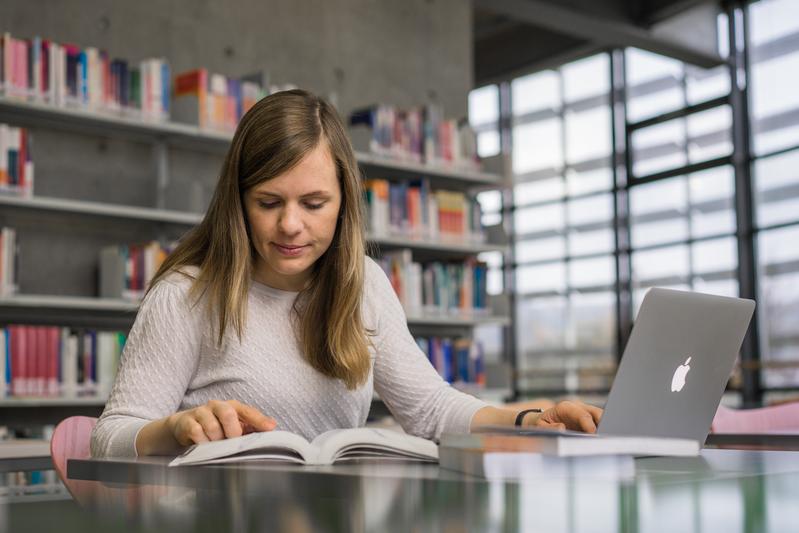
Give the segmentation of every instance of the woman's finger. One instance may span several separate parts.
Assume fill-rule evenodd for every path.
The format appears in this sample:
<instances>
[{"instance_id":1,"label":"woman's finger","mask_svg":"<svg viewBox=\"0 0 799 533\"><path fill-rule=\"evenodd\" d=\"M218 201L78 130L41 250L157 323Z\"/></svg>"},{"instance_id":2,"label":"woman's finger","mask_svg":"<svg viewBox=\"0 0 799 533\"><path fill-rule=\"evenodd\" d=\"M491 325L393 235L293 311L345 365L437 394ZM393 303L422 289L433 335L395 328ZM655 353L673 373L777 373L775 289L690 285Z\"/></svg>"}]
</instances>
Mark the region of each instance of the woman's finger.
<instances>
[{"instance_id":1,"label":"woman's finger","mask_svg":"<svg viewBox=\"0 0 799 533\"><path fill-rule=\"evenodd\" d=\"M250 406L236 402L231 402L231 404L235 409L242 424L246 429L250 428L255 431L269 431L274 429L277 424L274 419L265 415L258 410Z\"/></svg>"},{"instance_id":2,"label":"woman's finger","mask_svg":"<svg viewBox=\"0 0 799 533\"><path fill-rule=\"evenodd\" d=\"M241 436L244 432L244 428L235 409L230 403L221 401L212 401L208 404L214 415L221 425L225 438L231 438Z\"/></svg>"},{"instance_id":3,"label":"woman's finger","mask_svg":"<svg viewBox=\"0 0 799 533\"><path fill-rule=\"evenodd\" d=\"M194 409L194 417L201 426L208 439L212 441L221 440L225 438L224 432L219 422L213 412L207 407L204 406Z\"/></svg>"},{"instance_id":4,"label":"woman's finger","mask_svg":"<svg viewBox=\"0 0 799 533\"><path fill-rule=\"evenodd\" d=\"M209 440L199 422L190 416L186 414L178 425L178 435L176 440L183 446L205 442Z\"/></svg>"}]
</instances>

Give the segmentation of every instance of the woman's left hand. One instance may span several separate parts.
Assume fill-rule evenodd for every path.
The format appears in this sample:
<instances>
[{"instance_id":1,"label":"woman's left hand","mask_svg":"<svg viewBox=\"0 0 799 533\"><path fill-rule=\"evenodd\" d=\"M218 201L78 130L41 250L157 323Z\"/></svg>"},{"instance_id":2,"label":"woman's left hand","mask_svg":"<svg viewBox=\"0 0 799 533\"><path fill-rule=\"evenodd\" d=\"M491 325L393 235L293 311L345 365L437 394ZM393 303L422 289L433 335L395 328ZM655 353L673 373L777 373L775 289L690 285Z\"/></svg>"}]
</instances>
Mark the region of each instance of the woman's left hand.
<instances>
[{"instance_id":1,"label":"woman's left hand","mask_svg":"<svg viewBox=\"0 0 799 533\"><path fill-rule=\"evenodd\" d=\"M530 414L525 417L522 425L558 429L565 429L590 433L595 433L603 412L601 408L577 401L561 401L537 416Z\"/></svg>"}]
</instances>

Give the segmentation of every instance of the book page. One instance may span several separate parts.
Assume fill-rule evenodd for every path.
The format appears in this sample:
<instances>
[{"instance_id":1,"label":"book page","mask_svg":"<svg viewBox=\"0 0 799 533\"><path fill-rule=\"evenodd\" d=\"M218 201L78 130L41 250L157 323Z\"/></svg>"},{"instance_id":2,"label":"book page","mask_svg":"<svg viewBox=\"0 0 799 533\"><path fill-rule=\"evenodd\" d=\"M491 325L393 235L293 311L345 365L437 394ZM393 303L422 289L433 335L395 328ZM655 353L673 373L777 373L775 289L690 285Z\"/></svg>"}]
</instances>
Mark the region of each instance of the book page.
<instances>
[{"instance_id":1,"label":"book page","mask_svg":"<svg viewBox=\"0 0 799 533\"><path fill-rule=\"evenodd\" d=\"M274 431L252 433L239 437L198 444L191 447L171 462L168 466L174 466L196 464L212 464L242 461L250 461L259 459L284 460L292 462L309 463L313 464L316 460L316 450L302 437L293 433L278 430Z\"/></svg>"},{"instance_id":2,"label":"book page","mask_svg":"<svg viewBox=\"0 0 799 533\"><path fill-rule=\"evenodd\" d=\"M353 428L327 431L314 439L312 445L318 448L318 458L319 464L331 464L339 460L377 457L388 458L401 458L432 461L438 461L438 448L436 444L428 440L394 431L375 428Z\"/></svg>"}]
</instances>

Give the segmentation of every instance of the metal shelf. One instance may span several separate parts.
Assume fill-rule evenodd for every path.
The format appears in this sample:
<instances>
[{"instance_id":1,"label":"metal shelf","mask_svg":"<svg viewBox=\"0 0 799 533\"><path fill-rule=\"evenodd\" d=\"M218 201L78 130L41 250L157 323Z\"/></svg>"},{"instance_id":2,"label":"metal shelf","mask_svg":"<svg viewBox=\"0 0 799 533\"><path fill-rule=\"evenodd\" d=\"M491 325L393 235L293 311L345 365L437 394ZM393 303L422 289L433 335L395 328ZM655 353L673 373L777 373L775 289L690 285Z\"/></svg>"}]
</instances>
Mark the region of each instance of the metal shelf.
<instances>
[{"instance_id":1,"label":"metal shelf","mask_svg":"<svg viewBox=\"0 0 799 533\"><path fill-rule=\"evenodd\" d=\"M226 149L232 139L232 133L203 129L192 125L169 121L165 122L149 121L113 112L93 111L81 108L57 107L46 103L5 97L0 97L0 115L3 119L21 124L103 135L113 134L127 136L146 141L156 141L194 148L218 151ZM406 178L418 178L423 177L468 186L502 186L502 179L494 174L448 166L432 165L396 160L372 154L357 152L356 157L362 167L384 173L391 173L389 177Z\"/></svg>"},{"instance_id":2,"label":"metal shelf","mask_svg":"<svg viewBox=\"0 0 799 533\"><path fill-rule=\"evenodd\" d=\"M397 236L380 236L368 235L367 239L377 245L389 248L410 248L416 250L421 250L435 252L444 252L470 254L476 254L486 252L503 252L507 251L507 246L501 244L479 243L468 243L470 242L424 240L417 238L413 238Z\"/></svg>"},{"instance_id":3,"label":"metal shelf","mask_svg":"<svg viewBox=\"0 0 799 533\"><path fill-rule=\"evenodd\" d=\"M54 396L52 397L9 397L0 399L0 407L4 408L19 407L69 406L104 406L108 398L95 396L73 397L64 397Z\"/></svg>"},{"instance_id":4,"label":"metal shelf","mask_svg":"<svg viewBox=\"0 0 799 533\"><path fill-rule=\"evenodd\" d=\"M468 186L489 186L500 187L504 184L502 178L498 175L478 171L456 168L458 167L428 165L420 163L401 161L361 152L356 152L356 157L360 165L366 169L373 169L389 178L395 177L402 178L415 178L426 177L441 182L446 181Z\"/></svg>"},{"instance_id":5,"label":"metal shelf","mask_svg":"<svg viewBox=\"0 0 799 533\"><path fill-rule=\"evenodd\" d=\"M232 134L202 129L195 126L173 122L147 121L139 118L126 116L120 113L93 111L81 108L60 107L47 104L43 102L29 101L5 97L0 97L0 114L4 119L27 125L46 127L92 134L129 136L140 140L161 141L204 148L225 149L232 138Z\"/></svg>"},{"instance_id":6,"label":"metal shelf","mask_svg":"<svg viewBox=\"0 0 799 533\"><path fill-rule=\"evenodd\" d=\"M202 220L203 214L113 204L45 197L30 197L30 198L0 195L0 205L24 209L33 209L64 212L120 218L135 220L142 220L187 225L195 225Z\"/></svg>"},{"instance_id":7,"label":"metal shelf","mask_svg":"<svg viewBox=\"0 0 799 533\"><path fill-rule=\"evenodd\" d=\"M471 327L483 325L491 325L508 326L510 323L510 318L506 316L476 315L453 316L411 315L407 315L407 323L412 326L452 326Z\"/></svg>"}]
</instances>

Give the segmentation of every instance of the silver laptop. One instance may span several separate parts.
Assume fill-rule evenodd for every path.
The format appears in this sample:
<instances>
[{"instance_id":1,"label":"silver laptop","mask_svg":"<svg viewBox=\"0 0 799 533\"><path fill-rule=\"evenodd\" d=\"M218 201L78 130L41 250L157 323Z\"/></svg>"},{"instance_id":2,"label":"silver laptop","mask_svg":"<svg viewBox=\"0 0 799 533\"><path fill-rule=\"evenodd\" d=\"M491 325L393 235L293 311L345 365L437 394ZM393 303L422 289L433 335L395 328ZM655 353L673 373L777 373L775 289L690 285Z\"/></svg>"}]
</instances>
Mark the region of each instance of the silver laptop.
<instances>
[{"instance_id":1,"label":"silver laptop","mask_svg":"<svg viewBox=\"0 0 799 533\"><path fill-rule=\"evenodd\" d=\"M689 438L704 443L753 314L755 301L673 290L652 288L645 296L614 380L597 433L609 435L633 435Z\"/></svg>"}]
</instances>

